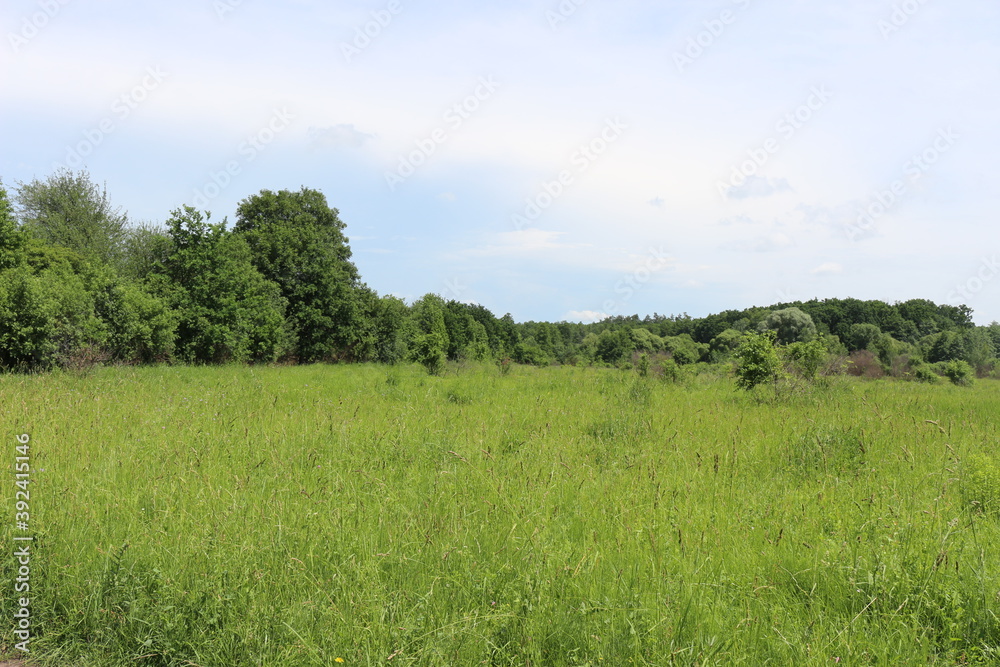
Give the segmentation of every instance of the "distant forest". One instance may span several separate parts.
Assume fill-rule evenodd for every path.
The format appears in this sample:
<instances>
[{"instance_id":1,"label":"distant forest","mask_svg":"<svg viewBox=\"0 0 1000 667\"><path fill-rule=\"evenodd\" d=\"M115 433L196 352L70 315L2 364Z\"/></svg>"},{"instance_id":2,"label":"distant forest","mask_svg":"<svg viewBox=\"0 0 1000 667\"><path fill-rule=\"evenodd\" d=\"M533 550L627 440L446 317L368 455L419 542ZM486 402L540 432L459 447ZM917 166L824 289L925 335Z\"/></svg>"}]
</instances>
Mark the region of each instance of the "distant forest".
<instances>
[{"instance_id":1,"label":"distant forest","mask_svg":"<svg viewBox=\"0 0 1000 667\"><path fill-rule=\"evenodd\" d=\"M409 305L397 297L379 295L360 280L338 212L318 190L262 191L241 201L231 226L189 206L174 210L163 225L133 224L86 172L62 170L43 180L15 184L9 193L0 182L0 369L16 372L85 367L93 364L331 362L421 362L432 372L441 372L449 361L467 360L540 365L575 364L619 366L667 358L677 365L729 362L747 334L768 331L777 346L807 343L822 347L826 368L860 375L909 377L921 366L963 361L981 377L999 373L1000 325L974 326L969 308L916 299L898 303L846 298L802 301L723 312L698 319L683 315L617 316L594 323L515 322L509 314L497 317L485 307L428 294Z\"/></svg>"}]
</instances>

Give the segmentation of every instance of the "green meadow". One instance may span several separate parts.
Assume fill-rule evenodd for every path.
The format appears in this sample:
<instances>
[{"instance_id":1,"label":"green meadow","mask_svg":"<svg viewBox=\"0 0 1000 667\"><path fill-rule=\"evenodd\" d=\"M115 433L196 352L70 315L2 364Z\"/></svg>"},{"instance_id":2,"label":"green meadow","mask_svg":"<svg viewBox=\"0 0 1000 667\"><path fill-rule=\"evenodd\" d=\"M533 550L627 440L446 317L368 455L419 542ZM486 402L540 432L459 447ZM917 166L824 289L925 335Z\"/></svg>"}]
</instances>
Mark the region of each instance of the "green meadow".
<instances>
[{"instance_id":1,"label":"green meadow","mask_svg":"<svg viewBox=\"0 0 1000 667\"><path fill-rule=\"evenodd\" d=\"M737 392L732 378L703 373L674 384L628 371L567 367L454 367L443 377L429 376L420 366L314 365L115 368L0 378L0 417L9 469L13 471L18 433L31 436L31 657L45 665L235 666L240 665L911 665L996 664L1000 659L1000 382L981 380L972 387L837 377L775 391ZM2 652L12 656L17 563L9 553L0 560ZM5 545L13 545L15 489L12 472L4 485L8 518L0 528Z\"/></svg>"}]
</instances>

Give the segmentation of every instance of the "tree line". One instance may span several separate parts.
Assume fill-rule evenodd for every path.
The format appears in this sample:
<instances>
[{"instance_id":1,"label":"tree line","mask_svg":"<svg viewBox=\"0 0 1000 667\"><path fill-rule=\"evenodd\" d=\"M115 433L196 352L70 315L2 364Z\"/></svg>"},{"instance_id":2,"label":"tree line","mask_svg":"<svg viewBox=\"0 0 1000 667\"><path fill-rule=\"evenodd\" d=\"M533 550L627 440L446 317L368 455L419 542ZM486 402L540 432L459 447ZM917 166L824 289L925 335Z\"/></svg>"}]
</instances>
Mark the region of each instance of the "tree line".
<instances>
[{"instance_id":1,"label":"tree line","mask_svg":"<svg viewBox=\"0 0 1000 667\"><path fill-rule=\"evenodd\" d=\"M816 343L828 355L851 355L888 373L905 358L905 364L961 360L988 373L1000 355L1000 325L974 327L969 308L916 300L893 304L853 299L825 299L722 312L702 318L680 316L612 317L596 323L515 322L509 313L499 318L482 305L463 303L430 293L409 304L394 296L379 295L360 279L339 214L316 189L262 191L239 202L232 226L188 205L174 210L163 224L134 224L85 171L61 170L42 180L16 184L9 192L0 182L0 370L25 372L93 364L329 362L419 362L437 374L455 360L504 361L525 364L633 364L642 355L662 356L679 365L728 361L750 334L769 329L778 345Z\"/></svg>"}]
</instances>

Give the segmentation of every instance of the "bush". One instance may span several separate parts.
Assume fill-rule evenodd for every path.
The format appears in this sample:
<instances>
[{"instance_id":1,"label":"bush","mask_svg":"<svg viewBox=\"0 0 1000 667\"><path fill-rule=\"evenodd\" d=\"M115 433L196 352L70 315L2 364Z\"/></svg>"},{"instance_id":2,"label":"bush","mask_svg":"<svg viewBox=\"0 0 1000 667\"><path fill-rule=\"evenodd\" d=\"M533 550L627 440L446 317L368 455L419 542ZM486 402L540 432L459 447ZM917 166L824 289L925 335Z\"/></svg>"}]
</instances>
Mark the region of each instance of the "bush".
<instances>
[{"instance_id":1,"label":"bush","mask_svg":"<svg viewBox=\"0 0 1000 667\"><path fill-rule=\"evenodd\" d=\"M960 360L953 360L942 363L942 375L950 379L953 384L960 386L972 386L975 375L970 363Z\"/></svg>"},{"instance_id":2,"label":"bush","mask_svg":"<svg viewBox=\"0 0 1000 667\"><path fill-rule=\"evenodd\" d=\"M762 383L775 382L779 378L781 365L779 357L774 345L775 334L772 330L760 333L748 331L735 353L737 361L737 386L746 390L750 390Z\"/></svg>"},{"instance_id":3,"label":"bush","mask_svg":"<svg viewBox=\"0 0 1000 667\"><path fill-rule=\"evenodd\" d=\"M797 372L808 380L813 380L827 356L826 345L819 339L808 342L795 342L786 347L785 354Z\"/></svg>"},{"instance_id":4,"label":"bush","mask_svg":"<svg viewBox=\"0 0 1000 667\"><path fill-rule=\"evenodd\" d=\"M636 370L641 377L646 377L649 373L651 365L648 353L642 353L638 358L636 362Z\"/></svg>"},{"instance_id":5,"label":"bush","mask_svg":"<svg viewBox=\"0 0 1000 667\"><path fill-rule=\"evenodd\" d=\"M683 371L681 368L673 358L665 358L660 365L660 371L661 379L666 382L675 383L681 382L683 379Z\"/></svg>"},{"instance_id":6,"label":"bush","mask_svg":"<svg viewBox=\"0 0 1000 667\"><path fill-rule=\"evenodd\" d=\"M884 371L878 357L872 352L868 350L853 351L849 356L848 361L847 373L853 376L874 379L884 377Z\"/></svg>"},{"instance_id":7,"label":"bush","mask_svg":"<svg viewBox=\"0 0 1000 667\"><path fill-rule=\"evenodd\" d=\"M940 378L929 364L925 364L921 363L912 367L912 376L917 380L921 382L932 383L937 383Z\"/></svg>"},{"instance_id":8,"label":"bush","mask_svg":"<svg viewBox=\"0 0 1000 667\"><path fill-rule=\"evenodd\" d=\"M424 366L431 375L442 375L446 366L445 343L439 333L430 333L428 334L420 334L415 337L413 343L413 359Z\"/></svg>"},{"instance_id":9,"label":"bush","mask_svg":"<svg viewBox=\"0 0 1000 667\"><path fill-rule=\"evenodd\" d=\"M80 277L64 267L43 270L37 276L24 267L0 273L0 369L26 371L43 370L85 357L98 359L107 334L104 324L95 314L93 297Z\"/></svg>"},{"instance_id":10,"label":"bush","mask_svg":"<svg viewBox=\"0 0 1000 667\"><path fill-rule=\"evenodd\" d=\"M169 360L173 352L177 322L175 313L169 309L163 301L149 294L133 283L110 283L96 295L96 310L108 326L109 332L106 346L109 357L113 360L128 363L146 363Z\"/></svg>"}]
</instances>

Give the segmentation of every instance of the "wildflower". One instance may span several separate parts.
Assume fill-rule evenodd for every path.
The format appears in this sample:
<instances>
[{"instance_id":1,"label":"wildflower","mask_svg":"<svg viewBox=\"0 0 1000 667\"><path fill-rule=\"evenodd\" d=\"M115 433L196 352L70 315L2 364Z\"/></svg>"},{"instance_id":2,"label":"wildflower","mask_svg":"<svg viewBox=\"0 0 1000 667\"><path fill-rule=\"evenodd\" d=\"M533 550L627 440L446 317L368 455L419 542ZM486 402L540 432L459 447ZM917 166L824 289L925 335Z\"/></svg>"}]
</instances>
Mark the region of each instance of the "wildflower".
<instances>
[{"instance_id":1,"label":"wildflower","mask_svg":"<svg viewBox=\"0 0 1000 667\"><path fill-rule=\"evenodd\" d=\"M339 663L343 663L345 662L343 658L339 657L338 657L334 659L334 662Z\"/></svg>"}]
</instances>

